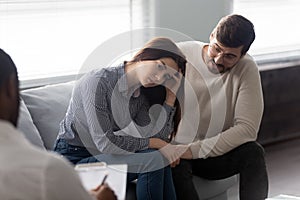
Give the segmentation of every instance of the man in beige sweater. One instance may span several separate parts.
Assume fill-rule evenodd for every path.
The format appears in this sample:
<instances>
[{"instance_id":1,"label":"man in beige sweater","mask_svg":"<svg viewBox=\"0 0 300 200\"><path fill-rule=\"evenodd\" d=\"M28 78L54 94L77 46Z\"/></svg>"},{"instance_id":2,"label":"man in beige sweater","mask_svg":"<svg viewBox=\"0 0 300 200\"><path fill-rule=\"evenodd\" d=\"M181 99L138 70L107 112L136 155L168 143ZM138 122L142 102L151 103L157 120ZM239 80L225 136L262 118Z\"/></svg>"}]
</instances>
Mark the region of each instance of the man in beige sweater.
<instances>
[{"instance_id":1,"label":"man in beige sweater","mask_svg":"<svg viewBox=\"0 0 300 200\"><path fill-rule=\"evenodd\" d=\"M263 98L260 77L257 65L247 52L255 38L253 24L245 18L239 15L230 15L221 19L211 34L209 44L195 41L182 42L178 44L188 61L185 80L185 95L181 122L173 143L182 145L169 145L165 148L160 149L174 165L178 164L173 170L173 177L178 200L188 200L198 199L196 191L192 182L192 175L214 180L226 178L236 174L240 174L240 200L261 200L266 198L268 193L268 181L263 148L256 141L263 112ZM176 160L180 156L185 159ZM177 154L184 151L182 155Z\"/></svg>"}]
</instances>

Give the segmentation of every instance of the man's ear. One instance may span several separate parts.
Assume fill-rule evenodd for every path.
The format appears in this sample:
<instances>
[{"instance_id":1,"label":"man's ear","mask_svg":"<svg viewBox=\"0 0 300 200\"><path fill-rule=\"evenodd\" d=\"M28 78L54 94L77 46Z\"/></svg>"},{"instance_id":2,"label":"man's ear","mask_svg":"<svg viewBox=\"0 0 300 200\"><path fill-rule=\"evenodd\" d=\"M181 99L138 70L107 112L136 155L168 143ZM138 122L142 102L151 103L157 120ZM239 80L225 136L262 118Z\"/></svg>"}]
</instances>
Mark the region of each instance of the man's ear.
<instances>
[{"instance_id":1,"label":"man's ear","mask_svg":"<svg viewBox=\"0 0 300 200\"><path fill-rule=\"evenodd\" d=\"M210 42L212 41L214 37L214 33L213 32L211 33L209 38Z\"/></svg>"},{"instance_id":2,"label":"man's ear","mask_svg":"<svg viewBox=\"0 0 300 200\"><path fill-rule=\"evenodd\" d=\"M5 90L7 91L5 91L8 98L13 100L16 96L18 91L16 91L18 88L16 84L17 84L17 82L15 74L11 74L8 79Z\"/></svg>"},{"instance_id":3,"label":"man's ear","mask_svg":"<svg viewBox=\"0 0 300 200\"><path fill-rule=\"evenodd\" d=\"M214 29L211 33L209 39L211 41L214 39L216 30Z\"/></svg>"},{"instance_id":4,"label":"man's ear","mask_svg":"<svg viewBox=\"0 0 300 200\"><path fill-rule=\"evenodd\" d=\"M19 111L19 95L18 80L16 75L12 73L5 81L2 85L1 87L0 98L0 119L2 119L11 122L16 128L17 124L18 117Z\"/></svg>"}]
</instances>

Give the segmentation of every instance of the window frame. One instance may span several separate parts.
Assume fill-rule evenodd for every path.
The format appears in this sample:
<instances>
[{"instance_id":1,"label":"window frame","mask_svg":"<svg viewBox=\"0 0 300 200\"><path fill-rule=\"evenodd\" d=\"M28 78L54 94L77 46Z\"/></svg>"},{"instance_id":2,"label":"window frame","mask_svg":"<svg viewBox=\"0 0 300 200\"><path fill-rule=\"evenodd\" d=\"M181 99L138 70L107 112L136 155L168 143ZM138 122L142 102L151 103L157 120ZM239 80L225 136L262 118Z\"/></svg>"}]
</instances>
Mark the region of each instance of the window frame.
<instances>
[{"instance_id":1,"label":"window frame","mask_svg":"<svg viewBox=\"0 0 300 200\"><path fill-rule=\"evenodd\" d=\"M267 32L270 31L265 29L266 25L275 24L274 29L279 29L278 24L275 23L275 21L269 21L263 25L265 19L257 17L264 13L267 19L273 16L269 15L271 14L275 13L277 18L279 18L285 14L281 13L276 13L277 10L285 11L284 10L294 11L298 10L295 8L300 8L300 1L290 0L289 1L283 0L233 0L233 13L241 14L252 21L255 28L263 27L264 37L267 38ZM256 38L254 42L249 51L249 54L252 55L260 67L260 70L298 65L300 61L300 39L293 45L290 41L286 46L281 43L280 46L266 46L266 48L256 49L255 45L258 42L262 43L264 41L259 38L262 31L256 29ZM289 31L284 30L286 34L284 37L289 37ZM296 13L289 13L290 15L294 15ZM297 31L300 33L300 27ZM294 8L291 10L287 9L289 8ZM269 10L269 13L265 10ZM282 37L276 37L279 38L284 38ZM281 3L284 1L284 4ZM291 27L293 24L290 24ZM277 41L274 41L275 44Z\"/></svg>"}]
</instances>

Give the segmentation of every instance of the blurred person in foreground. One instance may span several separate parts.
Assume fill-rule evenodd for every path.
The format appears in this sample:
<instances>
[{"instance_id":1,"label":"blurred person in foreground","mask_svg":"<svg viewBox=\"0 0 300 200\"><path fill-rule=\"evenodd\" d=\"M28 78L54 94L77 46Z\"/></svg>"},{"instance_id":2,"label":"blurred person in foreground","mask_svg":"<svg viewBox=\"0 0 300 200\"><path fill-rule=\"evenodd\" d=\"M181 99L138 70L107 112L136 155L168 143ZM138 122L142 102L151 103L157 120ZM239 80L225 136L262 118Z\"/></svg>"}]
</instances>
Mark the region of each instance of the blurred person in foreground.
<instances>
[{"instance_id":1,"label":"blurred person in foreground","mask_svg":"<svg viewBox=\"0 0 300 200\"><path fill-rule=\"evenodd\" d=\"M86 191L72 165L67 161L63 159L58 155L41 150L33 146L16 128L19 111L19 84L16 66L13 61L7 53L0 49L0 164L0 199L50 200L68 199L77 200L117 200L114 192L109 188L107 184L101 185L90 191Z\"/></svg>"}]
</instances>

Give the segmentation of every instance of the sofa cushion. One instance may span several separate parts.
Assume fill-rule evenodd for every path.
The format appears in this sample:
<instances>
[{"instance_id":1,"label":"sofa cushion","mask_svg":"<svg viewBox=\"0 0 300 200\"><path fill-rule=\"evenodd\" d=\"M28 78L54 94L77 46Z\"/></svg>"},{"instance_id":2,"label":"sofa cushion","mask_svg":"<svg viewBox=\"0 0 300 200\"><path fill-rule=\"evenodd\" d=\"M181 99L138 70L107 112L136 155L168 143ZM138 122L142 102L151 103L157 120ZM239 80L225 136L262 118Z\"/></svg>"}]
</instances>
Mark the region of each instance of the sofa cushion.
<instances>
[{"instance_id":1,"label":"sofa cushion","mask_svg":"<svg viewBox=\"0 0 300 200\"><path fill-rule=\"evenodd\" d=\"M34 126L33 121L29 112L23 100L21 98L20 105L19 116L17 128L20 130L31 143L40 148L45 149L44 144L35 125Z\"/></svg>"},{"instance_id":2,"label":"sofa cushion","mask_svg":"<svg viewBox=\"0 0 300 200\"><path fill-rule=\"evenodd\" d=\"M21 91L21 95L32 117L34 123L38 130L46 148L50 150L52 149L58 133L59 129L59 124L65 115L68 106L72 91L74 81L70 82L52 85L31 89Z\"/></svg>"},{"instance_id":3,"label":"sofa cushion","mask_svg":"<svg viewBox=\"0 0 300 200\"><path fill-rule=\"evenodd\" d=\"M193 176L193 181L197 192L199 197L201 197L201 199L212 199L216 198L216 200L219 195L223 196L222 195L225 191L225 199L227 199L227 193L226 195L227 190L235 184L236 184L238 179L236 175L227 178L219 180L208 180L195 176Z\"/></svg>"}]
</instances>

